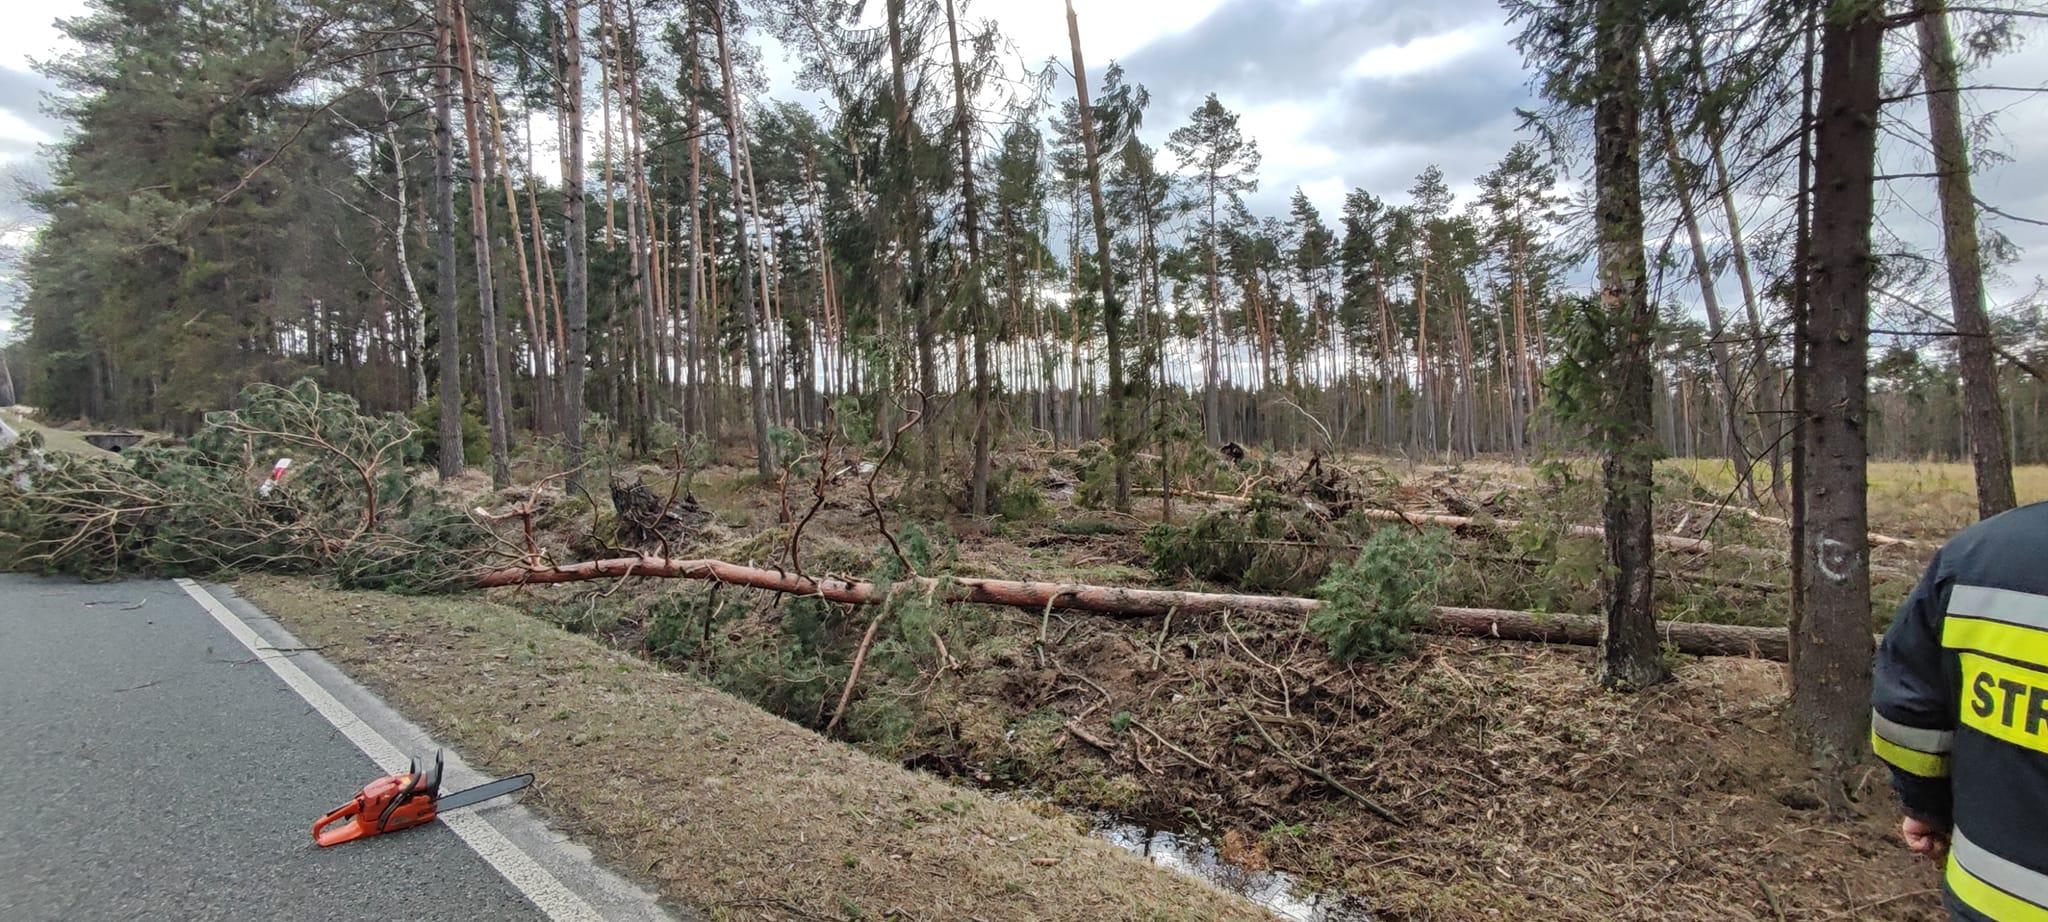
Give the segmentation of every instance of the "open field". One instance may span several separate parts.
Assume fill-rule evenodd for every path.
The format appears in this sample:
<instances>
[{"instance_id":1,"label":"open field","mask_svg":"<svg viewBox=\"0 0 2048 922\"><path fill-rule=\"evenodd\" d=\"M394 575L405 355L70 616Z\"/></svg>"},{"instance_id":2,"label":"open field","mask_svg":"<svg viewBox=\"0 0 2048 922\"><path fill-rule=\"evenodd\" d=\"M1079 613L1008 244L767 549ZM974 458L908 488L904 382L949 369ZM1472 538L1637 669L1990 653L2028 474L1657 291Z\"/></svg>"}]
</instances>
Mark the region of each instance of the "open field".
<instances>
[{"instance_id":1,"label":"open field","mask_svg":"<svg viewBox=\"0 0 2048 922\"><path fill-rule=\"evenodd\" d=\"M1869 468L1871 522L1873 531L1938 541L1977 519L1972 467L1966 462L1918 461L1872 461ZM1685 470L1700 481L1726 490L1734 488L1733 465L1720 459L1672 459L1662 465ZM2048 500L2048 465L2017 465L2013 471L2017 498L2023 504ZM1769 471L1759 470L1767 478Z\"/></svg>"}]
</instances>

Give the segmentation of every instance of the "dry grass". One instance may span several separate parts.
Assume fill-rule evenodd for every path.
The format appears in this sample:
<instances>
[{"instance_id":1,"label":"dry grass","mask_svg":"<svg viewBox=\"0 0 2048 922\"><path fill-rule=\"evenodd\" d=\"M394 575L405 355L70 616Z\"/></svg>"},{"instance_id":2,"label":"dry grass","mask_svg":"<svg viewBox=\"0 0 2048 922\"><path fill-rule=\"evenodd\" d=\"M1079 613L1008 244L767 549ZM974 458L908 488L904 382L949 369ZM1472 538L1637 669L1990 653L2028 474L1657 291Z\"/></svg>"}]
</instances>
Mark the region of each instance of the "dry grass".
<instances>
[{"instance_id":1,"label":"dry grass","mask_svg":"<svg viewBox=\"0 0 2048 922\"><path fill-rule=\"evenodd\" d=\"M1969 462L1904 461L1873 461L1869 468L1871 523L1874 530L1902 537L1940 540L1976 520L1974 477ZM1732 463L1717 459L1672 459L1662 464L1683 469L1704 483L1728 490L1734 486ZM2014 468L2016 494L2022 504L2048 499L2048 465L2022 465Z\"/></svg>"},{"instance_id":2,"label":"dry grass","mask_svg":"<svg viewBox=\"0 0 2048 922\"><path fill-rule=\"evenodd\" d=\"M322 590L289 579L249 578L240 589L397 707L491 771L534 771L542 781L529 801L615 866L656 885L664 896L716 919L831 919L852 918L1064 920L1194 920L1263 918L1250 904L1156 868L1076 831L1073 824L904 770L785 722L720 692L487 601L429 599Z\"/></svg>"},{"instance_id":3,"label":"dry grass","mask_svg":"<svg viewBox=\"0 0 2048 922\"><path fill-rule=\"evenodd\" d=\"M1405 674L1372 682L1395 711L1374 720L1376 772L1397 779L1416 828L1392 834L1353 810L1329 815L1313 838L1283 839L1275 857L1285 865L1321 868L1391 918L1422 920L1504 918L1715 920L1829 919L1912 920L1937 916L1936 871L1908 854L1893 838L1896 810L1882 770L1873 764L1860 773L1853 818L1834 819L1818 808L1817 788L1779 715L1785 699L1781 666L1755 661L1716 659L1686 663L1674 684L1637 696L1610 695L1594 688L1587 652L1455 642L1437 645Z\"/></svg>"}]
</instances>

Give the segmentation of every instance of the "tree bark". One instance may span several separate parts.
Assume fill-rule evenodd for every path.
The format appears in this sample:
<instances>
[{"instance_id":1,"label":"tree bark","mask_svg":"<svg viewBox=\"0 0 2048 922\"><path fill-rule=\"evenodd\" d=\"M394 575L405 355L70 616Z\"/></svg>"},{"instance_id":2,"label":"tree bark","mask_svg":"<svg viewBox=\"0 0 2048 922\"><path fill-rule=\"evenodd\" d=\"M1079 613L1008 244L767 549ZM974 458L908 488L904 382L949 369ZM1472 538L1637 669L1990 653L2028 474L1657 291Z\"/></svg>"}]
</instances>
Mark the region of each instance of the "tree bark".
<instances>
[{"instance_id":1,"label":"tree bark","mask_svg":"<svg viewBox=\"0 0 2048 922\"><path fill-rule=\"evenodd\" d=\"M2016 506L2008 438L2000 396L1991 330L1984 302L1984 283L1977 227L1977 212L1958 88L1958 67L1950 34L1945 0L1916 0L1919 44L1927 92L1926 104L1936 170L1945 253L1961 369L1965 425L1970 444L1980 517L1987 518Z\"/></svg>"},{"instance_id":2,"label":"tree bark","mask_svg":"<svg viewBox=\"0 0 2048 922\"><path fill-rule=\"evenodd\" d=\"M1604 432L1604 536L1610 572L1603 577L1606 615L1600 682L1611 688L1636 690L1668 680L1653 615L1654 559L1652 481L1654 450L1651 347L1656 315L1648 297L1640 181L1640 71L1638 55L1644 36L1644 11L1635 0L1602 0L1595 13L1596 58L1601 84L1593 119L1600 304L1618 338L1611 371L1615 392L1607 409L1610 418L1597 423Z\"/></svg>"},{"instance_id":3,"label":"tree bark","mask_svg":"<svg viewBox=\"0 0 2048 922\"><path fill-rule=\"evenodd\" d=\"M1309 598L1139 589L1080 584L976 578L913 578L886 585L833 578L814 579L783 570L760 569L713 559L630 557L590 561L548 568L509 567L482 573L475 582L479 588L504 587L637 577L695 579L817 598L848 605L876 605L897 594L937 598L948 602L1000 605L1041 612L1049 609L1092 613L1124 618L1213 615L1225 612L1255 612L1306 618L1324 603ZM1603 638L1602 619L1585 616L1437 606L1418 629L1426 633L1593 646ZM1778 629L1683 622L1652 623L1650 629L1657 639L1691 655L1754 656L1783 661L1787 650L1786 634Z\"/></svg>"},{"instance_id":4,"label":"tree bark","mask_svg":"<svg viewBox=\"0 0 2048 922\"><path fill-rule=\"evenodd\" d=\"M1795 588L1801 617L1792 635L1797 657L1792 670L1792 717L1808 736L1816 757L1839 768L1853 763L1864 744L1872 657L1870 579L1868 566L1866 409L1869 289L1874 262L1870 249L1884 13L1879 0L1859 0L1830 7L1823 25L1812 210L1811 293L1803 336L1806 364L1796 370L1807 376L1801 407L1803 525L1797 550L1802 563Z\"/></svg>"},{"instance_id":5,"label":"tree bark","mask_svg":"<svg viewBox=\"0 0 2048 922\"><path fill-rule=\"evenodd\" d=\"M1125 431L1125 384L1121 336L1122 308L1115 295L1110 235L1101 186L1100 153L1090 101L1077 18L1072 1L1067 1L1067 16L1078 101L1078 115L1084 147L1088 182L1098 254L1098 271L1107 357L1108 389L1105 419L1114 466L1114 509L1127 512L1130 507L1130 456L1134 448Z\"/></svg>"},{"instance_id":6,"label":"tree bark","mask_svg":"<svg viewBox=\"0 0 2048 922\"><path fill-rule=\"evenodd\" d=\"M453 31L447 0L437 6L436 40L437 55L432 77L435 98L432 137L436 160L435 206L436 231L439 419L438 424L439 457L436 462L440 477L445 480L459 475L464 470L459 327L459 285L455 264L454 168L451 111L451 82Z\"/></svg>"}]
</instances>

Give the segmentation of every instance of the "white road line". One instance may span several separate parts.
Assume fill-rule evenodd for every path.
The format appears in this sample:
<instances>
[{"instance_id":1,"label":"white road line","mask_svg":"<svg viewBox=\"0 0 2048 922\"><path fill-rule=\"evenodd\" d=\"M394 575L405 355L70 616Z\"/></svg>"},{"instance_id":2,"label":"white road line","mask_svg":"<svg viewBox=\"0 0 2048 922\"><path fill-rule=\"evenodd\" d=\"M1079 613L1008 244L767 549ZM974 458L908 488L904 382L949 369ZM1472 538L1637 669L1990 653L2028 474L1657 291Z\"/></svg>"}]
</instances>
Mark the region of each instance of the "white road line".
<instances>
[{"instance_id":1,"label":"white road line","mask_svg":"<svg viewBox=\"0 0 2048 922\"><path fill-rule=\"evenodd\" d=\"M383 770L391 774L405 770L410 761L402 751L355 714L290 660L287 654L275 650L221 602L192 580L179 578L173 581L215 619L223 628ZM455 812L439 818L471 848L543 912L558 922L602 922L602 916L483 818L473 813Z\"/></svg>"}]
</instances>

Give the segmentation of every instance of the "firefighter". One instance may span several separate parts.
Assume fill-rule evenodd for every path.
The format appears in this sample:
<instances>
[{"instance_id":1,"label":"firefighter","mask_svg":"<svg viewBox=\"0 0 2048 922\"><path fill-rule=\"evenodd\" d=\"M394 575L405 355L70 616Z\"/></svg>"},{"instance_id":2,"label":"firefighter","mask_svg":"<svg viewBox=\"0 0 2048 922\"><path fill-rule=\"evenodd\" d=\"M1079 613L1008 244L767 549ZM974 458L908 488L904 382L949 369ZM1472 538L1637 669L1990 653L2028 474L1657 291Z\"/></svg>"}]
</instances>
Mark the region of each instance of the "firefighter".
<instances>
[{"instance_id":1,"label":"firefighter","mask_svg":"<svg viewBox=\"0 0 2048 922\"><path fill-rule=\"evenodd\" d=\"M1953 919L2005 922L2048 922L2048 502L2012 510L1965 529L1940 549L1880 643L1875 664L1871 745L1889 766L1905 814L1900 831L1909 849L1944 864L1944 901Z\"/></svg>"}]
</instances>

